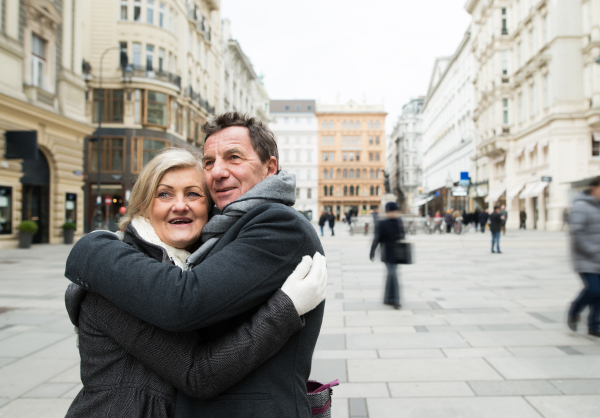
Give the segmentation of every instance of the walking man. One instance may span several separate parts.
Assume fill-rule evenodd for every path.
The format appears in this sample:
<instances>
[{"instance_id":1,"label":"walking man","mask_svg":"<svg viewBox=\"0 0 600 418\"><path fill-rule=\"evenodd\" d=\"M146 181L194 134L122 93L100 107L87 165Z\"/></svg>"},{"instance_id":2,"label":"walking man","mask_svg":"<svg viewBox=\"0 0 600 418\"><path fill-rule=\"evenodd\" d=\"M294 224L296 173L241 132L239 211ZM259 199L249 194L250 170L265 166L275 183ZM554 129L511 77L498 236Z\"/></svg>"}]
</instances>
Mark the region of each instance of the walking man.
<instances>
[{"instance_id":1,"label":"walking man","mask_svg":"<svg viewBox=\"0 0 600 418\"><path fill-rule=\"evenodd\" d=\"M519 229L526 229L526 221L527 217L526 213L524 209L521 209L519 216L520 220L520 225Z\"/></svg>"},{"instance_id":2,"label":"walking man","mask_svg":"<svg viewBox=\"0 0 600 418\"><path fill-rule=\"evenodd\" d=\"M572 303L568 315L568 325L571 330L576 330L580 312L589 304L590 310L588 318L588 334L593 336L600 337L600 176L596 176L590 183L589 189L581 193L576 197L570 214L569 221L573 264L576 272L578 272L584 284L584 288Z\"/></svg>"},{"instance_id":3,"label":"walking man","mask_svg":"<svg viewBox=\"0 0 600 418\"><path fill-rule=\"evenodd\" d=\"M482 233L485 233L485 228L488 221L488 218L489 216L486 210L482 210L480 213L479 217L479 221Z\"/></svg>"},{"instance_id":4,"label":"walking man","mask_svg":"<svg viewBox=\"0 0 600 418\"><path fill-rule=\"evenodd\" d=\"M445 215L446 231L446 233L451 233L451 231L453 224L453 215L452 217L453 208L450 208Z\"/></svg>"},{"instance_id":5,"label":"walking man","mask_svg":"<svg viewBox=\"0 0 600 418\"><path fill-rule=\"evenodd\" d=\"M324 228L326 221L327 223L328 216L327 212L323 211L319 219L318 225L319 225L322 238L324 235Z\"/></svg>"},{"instance_id":6,"label":"walking man","mask_svg":"<svg viewBox=\"0 0 600 418\"><path fill-rule=\"evenodd\" d=\"M506 233L506 227L507 217L508 215L504 205L502 205L500 209L501 221L501 229L504 236Z\"/></svg>"},{"instance_id":7,"label":"walking man","mask_svg":"<svg viewBox=\"0 0 600 418\"><path fill-rule=\"evenodd\" d=\"M498 206L494 206L494 212L489 216L491 235L492 233L492 244L491 253L501 253L499 245L502 223L502 218L500 213L500 209ZM496 252L494 249L494 244L496 244Z\"/></svg>"},{"instance_id":8,"label":"walking man","mask_svg":"<svg viewBox=\"0 0 600 418\"><path fill-rule=\"evenodd\" d=\"M332 236L336 235L334 234L335 216L331 210L329 213L328 219L328 223L331 230L331 234Z\"/></svg>"},{"instance_id":9,"label":"walking man","mask_svg":"<svg viewBox=\"0 0 600 418\"><path fill-rule=\"evenodd\" d=\"M386 284L384 298L384 304L391 305L396 309L400 309L400 290L397 275L397 264L395 264L394 248L392 244L404 238L405 234L402 221L399 215L399 206L394 202L388 202L385 207L387 219L380 221L376 226L374 237L370 253L370 260L374 261L376 247L381 243L382 247L381 252L387 271Z\"/></svg>"}]
</instances>

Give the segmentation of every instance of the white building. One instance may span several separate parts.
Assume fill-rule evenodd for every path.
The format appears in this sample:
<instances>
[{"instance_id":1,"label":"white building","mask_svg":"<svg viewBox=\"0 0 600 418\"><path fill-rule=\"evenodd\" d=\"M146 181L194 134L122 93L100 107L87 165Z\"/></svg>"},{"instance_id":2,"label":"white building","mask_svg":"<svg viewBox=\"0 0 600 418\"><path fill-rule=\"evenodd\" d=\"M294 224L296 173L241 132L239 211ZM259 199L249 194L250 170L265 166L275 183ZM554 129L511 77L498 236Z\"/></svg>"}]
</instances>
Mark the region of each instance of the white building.
<instances>
[{"instance_id":1,"label":"white building","mask_svg":"<svg viewBox=\"0 0 600 418\"><path fill-rule=\"evenodd\" d=\"M227 18L222 21L222 44L223 49L222 94L220 100L221 104L220 108L225 112L230 111L236 111L249 114L257 117L265 122L270 122L269 107L269 98L263 84L262 77L257 76L249 59L244 53L237 40L232 39L230 26L230 22Z\"/></svg>"},{"instance_id":2,"label":"white building","mask_svg":"<svg viewBox=\"0 0 600 418\"><path fill-rule=\"evenodd\" d=\"M318 181L317 168L318 164L317 155L318 145L317 141L318 127L314 100L270 100L270 112L273 119L270 126L275 135L278 144L280 168L296 176L296 203L293 208L304 213L310 221L317 218Z\"/></svg>"},{"instance_id":3,"label":"white building","mask_svg":"<svg viewBox=\"0 0 600 418\"><path fill-rule=\"evenodd\" d=\"M422 161L422 142L421 138L422 122L422 115L420 111L425 97L420 97L411 100L403 106L403 110L395 126L392 135L388 137L388 144L386 148L386 171L389 176L391 192L395 194L400 204L401 212L412 213L418 213L418 206L413 205L418 202L421 193Z\"/></svg>"},{"instance_id":4,"label":"white building","mask_svg":"<svg viewBox=\"0 0 600 418\"><path fill-rule=\"evenodd\" d=\"M487 1L469 0L464 7L473 17L472 34L476 64L474 121L477 127L476 165L478 179L488 179L487 199L490 204L506 204L509 211L508 227L517 227L520 208L526 211L528 228L555 230L561 229L563 212L568 206L574 185L581 185L600 172L600 68L595 62L600 53L600 2L596 0L531 1L521 0Z\"/></svg>"},{"instance_id":5,"label":"white building","mask_svg":"<svg viewBox=\"0 0 600 418\"><path fill-rule=\"evenodd\" d=\"M441 210L452 207L462 210L475 210L469 205L467 196L453 196L448 205L446 184L451 178L453 185L458 185L462 172L469 172L472 178L472 157L474 153L474 141L475 133L472 118L474 102L473 97L473 57L471 49L471 36L468 30L454 55L450 57L438 58L435 64L427 95L421 110L422 114L422 131L423 167L422 184L425 191L436 196L428 206L429 211Z\"/></svg>"}]
</instances>

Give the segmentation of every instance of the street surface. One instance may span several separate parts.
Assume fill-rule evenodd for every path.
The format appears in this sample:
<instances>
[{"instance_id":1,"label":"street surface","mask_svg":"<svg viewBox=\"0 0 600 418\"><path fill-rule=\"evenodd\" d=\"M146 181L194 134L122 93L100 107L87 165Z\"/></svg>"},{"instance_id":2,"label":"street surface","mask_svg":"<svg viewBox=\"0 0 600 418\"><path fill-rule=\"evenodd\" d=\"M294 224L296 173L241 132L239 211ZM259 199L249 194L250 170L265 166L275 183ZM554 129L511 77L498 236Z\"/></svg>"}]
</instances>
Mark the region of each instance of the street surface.
<instances>
[{"instance_id":1,"label":"street surface","mask_svg":"<svg viewBox=\"0 0 600 418\"><path fill-rule=\"evenodd\" d=\"M566 308L581 286L579 278L571 270L566 233L511 231L500 241L503 254L490 254L490 235L472 232L462 235L418 235L409 237L415 248L415 265L401 267L402 310L397 311L381 303L385 276L383 263L369 261L370 237L359 235L349 236L343 223L337 223L335 238L327 231L322 239L329 265L329 289L324 323L314 357L312 378L325 382L340 378L341 386L334 388L333 410L335 418L376 418L399 417L424 418L544 418L598 417L600 409L600 339L587 336L585 324L574 334L565 325ZM62 275L70 245L38 245L29 250L0 250L0 348L0 417L63 417L72 399L80 389L79 360L73 327L67 317L63 299L67 281Z\"/></svg>"}]
</instances>

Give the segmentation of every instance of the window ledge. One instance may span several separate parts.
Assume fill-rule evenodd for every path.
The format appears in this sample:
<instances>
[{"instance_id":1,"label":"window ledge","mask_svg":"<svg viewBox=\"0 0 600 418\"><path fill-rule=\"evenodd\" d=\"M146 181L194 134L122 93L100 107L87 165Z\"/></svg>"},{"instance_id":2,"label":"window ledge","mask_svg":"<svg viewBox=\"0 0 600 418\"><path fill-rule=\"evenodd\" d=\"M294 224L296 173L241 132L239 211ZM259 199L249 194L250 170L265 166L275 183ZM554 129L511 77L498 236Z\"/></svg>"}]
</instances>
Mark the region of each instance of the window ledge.
<instances>
[{"instance_id":1,"label":"window ledge","mask_svg":"<svg viewBox=\"0 0 600 418\"><path fill-rule=\"evenodd\" d=\"M24 85L24 91L26 95L30 101L37 105L41 105L42 107L49 108L55 111L58 111L58 97L53 93L44 90L38 87L31 85Z\"/></svg>"}]
</instances>

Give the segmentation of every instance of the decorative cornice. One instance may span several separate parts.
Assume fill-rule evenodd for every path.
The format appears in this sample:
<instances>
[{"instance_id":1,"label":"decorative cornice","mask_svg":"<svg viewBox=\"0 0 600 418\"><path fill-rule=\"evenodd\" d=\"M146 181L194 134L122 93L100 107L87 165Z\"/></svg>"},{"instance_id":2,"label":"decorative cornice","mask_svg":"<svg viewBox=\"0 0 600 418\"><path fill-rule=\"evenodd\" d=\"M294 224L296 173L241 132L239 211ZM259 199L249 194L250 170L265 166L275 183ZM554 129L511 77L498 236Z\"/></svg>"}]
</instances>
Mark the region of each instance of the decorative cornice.
<instances>
[{"instance_id":1,"label":"decorative cornice","mask_svg":"<svg viewBox=\"0 0 600 418\"><path fill-rule=\"evenodd\" d=\"M56 30L57 26L62 22L62 17L49 0L24 0L28 20L39 22L42 26L46 26L52 30Z\"/></svg>"}]
</instances>

